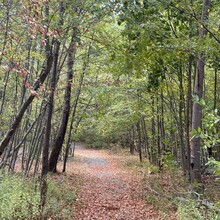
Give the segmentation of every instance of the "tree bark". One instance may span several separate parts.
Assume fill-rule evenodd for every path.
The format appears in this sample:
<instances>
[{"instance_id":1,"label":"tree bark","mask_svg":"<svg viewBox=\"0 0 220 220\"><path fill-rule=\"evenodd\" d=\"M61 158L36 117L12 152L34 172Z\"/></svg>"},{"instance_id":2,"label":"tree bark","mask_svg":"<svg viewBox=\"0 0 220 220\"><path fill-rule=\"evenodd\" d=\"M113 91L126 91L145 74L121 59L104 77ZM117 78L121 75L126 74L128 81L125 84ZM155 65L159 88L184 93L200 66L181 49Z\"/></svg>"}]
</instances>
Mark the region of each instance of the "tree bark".
<instances>
[{"instance_id":1,"label":"tree bark","mask_svg":"<svg viewBox=\"0 0 220 220\"><path fill-rule=\"evenodd\" d=\"M214 95L214 101L213 108L215 111L217 104L216 106L217 102L217 88L218 74L218 69L216 66L214 69L214 92L213 97Z\"/></svg>"},{"instance_id":2,"label":"tree bark","mask_svg":"<svg viewBox=\"0 0 220 220\"><path fill-rule=\"evenodd\" d=\"M141 163L143 161L142 154L142 145L141 136L141 132L140 121L138 121L137 124L137 135L138 141L137 145L138 143L137 149L138 147L139 159Z\"/></svg>"},{"instance_id":3,"label":"tree bark","mask_svg":"<svg viewBox=\"0 0 220 220\"><path fill-rule=\"evenodd\" d=\"M161 150L161 137L160 133L161 134L160 130L161 126L160 127L161 122L160 115L159 110L160 112L159 105L159 98L157 94L157 100L156 98L157 103L156 107L156 111L157 117L156 115L157 127L157 165L160 170L161 168L161 155L162 157Z\"/></svg>"},{"instance_id":4,"label":"tree bark","mask_svg":"<svg viewBox=\"0 0 220 220\"><path fill-rule=\"evenodd\" d=\"M135 134L134 125L132 125L132 127L129 133L130 135L130 147L129 145L130 149L130 154L133 155L134 155L135 147L134 142L134 138Z\"/></svg>"},{"instance_id":5,"label":"tree bark","mask_svg":"<svg viewBox=\"0 0 220 220\"><path fill-rule=\"evenodd\" d=\"M68 66L67 79L65 92L64 101L64 105L62 117L60 125L55 138L50 156L49 161L49 171L52 172L57 172L56 166L58 161L59 155L61 151L67 127L70 111L70 110L71 88L73 76L73 69L75 53L74 41L76 36L76 29L73 30L73 35L71 43L69 47L67 64Z\"/></svg>"},{"instance_id":6,"label":"tree bark","mask_svg":"<svg viewBox=\"0 0 220 220\"><path fill-rule=\"evenodd\" d=\"M90 46L89 46L85 61L84 62L83 66L83 70L82 74L80 78L79 87L77 91L75 100L72 107L73 109L73 111L70 123L68 136L67 138L67 142L65 152L64 159L63 168L62 172L65 172L66 168L67 161L70 147L71 145L71 140L73 127L73 123L75 119L76 112L79 101L80 96L82 88L82 85L84 81L84 78L86 71L89 60L90 54ZM72 68L71 66L68 67ZM90 102L89 100L88 105Z\"/></svg>"},{"instance_id":7,"label":"tree bark","mask_svg":"<svg viewBox=\"0 0 220 220\"><path fill-rule=\"evenodd\" d=\"M190 137L191 123L192 105L192 82L191 78L192 76L192 72L193 56L191 55L189 55L188 62L188 68L187 77L188 81L187 86L187 98L186 103L185 120L185 130L186 148L187 152L186 159L186 167L189 179L190 177L190 157L191 153L190 142Z\"/></svg>"},{"instance_id":8,"label":"tree bark","mask_svg":"<svg viewBox=\"0 0 220 220\"><path fill-rule=\"evenodd\" d=\"M43 142L42 147L43 150L42 155L42 170L41 175L42 177L46 175L48 171L48 167L49 149L50 144L51 128L52 116L53 112L54 102L54 94L57 82L57 69L60 44L57 40L56 40L54 52L54 57L53 68L51 72L50 92L50 94L47 106L46 115L46 124Z\"/></svg>"},{"instance_id":9,"label":"tree bark","mask_svg":"<svg viewBox=\"0 0 220 220\"><path fill-rule=\"evenodd\" d=\"M186 174L186 163L185 161L186 153L184 140L183 127L183 111L184 99L183 80L182 63L180 63L179 66L179 76L178 74L179 80L179 87L180 91L179 96L180 100L179 101L179 134L180 140L181 154L182 166L184 174L185 176Z\"/></svg>"},{"instance_id":10,"label":"tree bark","mask_svg":"<svg viewBox=\"0 0 220 220\"><path fill-rule=\"evenodd\" d=\"M154 106L155 104L154 100L154 96L151 96L151 98L152 104L151 102L152 108L152 112L151 127L151 137L152 141L151 146L151 161L155 166L157 163L157 159L155 151L156 141L155 137L156 135L155 122L155 118L154 113L155 115L155 110Z\"/></svg>"},{"instance_id":11,"label":"tree bark","mask_svg":"<svg viewBox=\"0 0 220 220\"><path fill-rule=\"evenodd\" d=\"M200 159L201 151L201 138L197 137L193 137L191 141L191 181L194 182L194 181L201 182L201 157ZM194 95L198 96L199 100L202 98L203 92L203 83L205 71L205 57L204 53L200 53L197 60L196 71L195 81L194 86ZM198 128L202 128L202 106L194 101L193 105L192 120L192 129L194 130L198 130ZM208 17L208 10L210 6L211 0L203 0L203 5L201 19L202 22L207 21ZM202 39L207 34L207 30L203 28L201 28L200 33L200 38Z\"/></svg>"},{"instance_id":12,"label":"tree bark","mask_svg":"<svg viewBox=\"0 0 220 220\"><path fill-rule=\"evenodd\" d=\"M141 117L141 123L142 121L141 126L142 124L143 141L144 153L145 155L144 156L150 160L150 153L149 148L150 144L149 143L149 139L146 126L145 118L142 116Z\"/></svg>"},{"instance_id":13,"label":"tree bark","mask_svg":"<svg viewBox=\"0 0 220 220\"><path fill-rule=\"evenodd\" d=\"M1 156L15 132L19 125L21 121L24 114L31 103L35 97L35 95L31 94L30 94L22 105L19 111L13 121L9 129L2 140L0 144L0 156ZM48 59L47 57L46 65L44 69L37 80L34 84L33 89L34 92L37 92L41 84L44 82L50 71L52 66L52 63L53 59L52 54L49 54Z\"/></svg>"}]
</instances>

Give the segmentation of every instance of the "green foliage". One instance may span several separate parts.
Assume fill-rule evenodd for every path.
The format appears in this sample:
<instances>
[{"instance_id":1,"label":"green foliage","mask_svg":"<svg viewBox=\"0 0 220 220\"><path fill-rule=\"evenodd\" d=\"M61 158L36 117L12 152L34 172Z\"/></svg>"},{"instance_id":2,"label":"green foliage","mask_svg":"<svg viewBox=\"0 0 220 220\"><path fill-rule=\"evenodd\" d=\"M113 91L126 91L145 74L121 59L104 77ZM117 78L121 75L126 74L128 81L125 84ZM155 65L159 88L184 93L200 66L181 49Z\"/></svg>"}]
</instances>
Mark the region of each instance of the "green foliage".
<instances>
[{"instance_id":1,"label":"green foliage","mask_svg":"<svg viewBox=\"0 0 220 220\"><path fill-rule=\"evenodd\" d=\"M36 180L31 181L24 177L18 175L12 174L6 174L0 173L0 189L1 187L0 196L0 219L4 220L25 219L38 219L41 214L39 209L40 205L40 187ZM53 216L54 219L72 219L70 213L71 215L72 210L67 208L69 204L74 203L76 196L74 191L69 189L66 185L62 183L58 183L53 180L50 180L48 186L48 190L47 194L46 205L44 209L43 217Z\"/></svg>"},{"instance_id":2,"label":"green foliage","mask_svg":"<svg viewBox=\"0 0 220 220\"><path fill-rule=\"evenodd\" d=\"M98 107L97 109L89 109L87 114L80 126L76 138L80 140L83 140L90 145L94 147L101 148L108 146L109 143L114 143L119 142L123 143L126 141L125 138L129 129L138 119L136 111L137 106L134 102L129 99L129 95L125 94L120 94L121 90L117 88L117 86L112 85L107 88L96 88L97 91L99 91L99 95L93 99Z\"/></svg>"},{"instance_id":3,"label":"green foliage","mask_svg":"<svg viewBox=\"0 0 220 220\"><path fill-rule=\"evenodd\" d=\"M46 201L46 205L44 209L44 216L53 216L53 218L58 219L72 219L71 214L72 210L70 209L68 209L68 204L69 205L75 201L76 197L75 191L72 191L74 190L68 188L64 182L58 182L53 180L49 180L48 185L47 197Z\"/></svg>"},{"instance_id":4,"label":"green foliage","mask_svg":"<svg viewBox=\"0 0 220 220\"><path fill-rule=\"evenodd\" d=\"M218 219L218 215L217 215L213 212L207 211L205 207L198 207L198 205L194 202L188 202L184 203L179 203L178 206L177 211L178 219L181 220L216 220Z\"/></svg>"},{"instance_id":5,"label":"green foliage","mask_svg":"<svg viewBox=\"0 0 220 220\"><path fill-rule=\"evenodd\" d=\"M219 219L219 215L215 212L215 208L218 208L217 204L213 207L208 208L202 205L196 201L191 192L189 192L187 180L182 176L180 171L173 172L169 169L162 173L164 174L158 173L150 174L146 175L144 180L146 192L145 194L147 203L153 205L160 211L160 219L170 219L170 209L173 212L176 218L174 219L183 220L195 220L199 219L202 220L206 220ZM207 193L204 201L214 201L215 199L211 193L216 190L218 190L219 185L216 185L212 182L207 182L205 186Z\"/></svg>"},{"instance_id":6,"label":"green foliage","mask_svg":"<svg viewBox=\"0 0 220 220\"><path fill-rule=\"evenodd\" d=\"M203 99L199 99L198 95L192 95L192 100L193 102L198 104L202 106L203 107L207 106L206 105L205 100Z\"/></svg>"},{"instance_id":7,"label":"green foliage","mask_svg":"<svg viewBox=\"0 0 220 220\"><path fill-rule=\"evenodd\" d=\"M146 168L147 172L150 174L158 173L159 171L159 170L158 166L152 165L148 165Z\"/></svg>"},{"instance_id":8,"label":"green foliage","mask_svg":"<svg viewBox=\"0 0 220 220\"><path fill-rule=\"evenodd\" d=\"M134 172L138 172L139 167L140 168L144 170L144 173L151 174L159 173L159 169L158 166L153 165L148 162L148 161L141 162L137 161L139 162L135 161L131 160L132 161L127 162L126 166L130 168L132 168L136 171Z\"/></svg>"},{"instance_id":9,"label":"green foliage","mask_svg":"<svg viewBox=\"0 0 220 220\"><path fill-rule=\"evenodd\" d=\"M219 117L217 109L211 112L209 110L204 117L202 123L203 121L203 127L201 130L200 126L197 131L195 129L193 132L194 137L198 137L202 139L204 149L207 150L210 148L214 149L213 148L217 146L218 147L219 142L220 144L220 139L218 131L219 124L220 120L220 115ZM220 162L215 160L214 158L209 158L209 162L206 164L214 168L214 172L217 176L218 175L220 174Z\"/></svg>"},{"instance_id":10,"label":"green foliage","mask_svg":"<svg viewBox=\"0 0 220 220\"><path fill-rule=\"evenodd\" d=\"M0 208L0 219L10 220L15 219L33 219L38 217L39 215L40 194L38 190L36 192L35 186L36 182L27 182L27 180L26 179L16 175L10 175L12 174L7 175L1 174L0 177L1 178L0 183L0 189L1 187L0 196L0 201L1 199Z\"/></svg>"},{"instance_id":11,"label":"green foliage","mask_svg":"<svg viewBox=\"0 0 220 220\"><path fill-rule=\"evenodd\" d=\"M218 176L220 176L220 161L218 161L213 158L209 158L209 162L206 164L208 165L212 167L213 167L214 171L214 174ZM217 179L220 180L220 178Z\"/></svg>"},{"instance_id":12,"label":"green foliage","mask_svg":"<svg viewBox=\"0 0 220 220\"><path fill-rule=\"evenodd\" d=\"M177 164L177 163L174 157L171 153L172 152L166 152L162 157L162 161L164 168L172 169L176 169L178 167Z\"/></svg>"}]
</instances>

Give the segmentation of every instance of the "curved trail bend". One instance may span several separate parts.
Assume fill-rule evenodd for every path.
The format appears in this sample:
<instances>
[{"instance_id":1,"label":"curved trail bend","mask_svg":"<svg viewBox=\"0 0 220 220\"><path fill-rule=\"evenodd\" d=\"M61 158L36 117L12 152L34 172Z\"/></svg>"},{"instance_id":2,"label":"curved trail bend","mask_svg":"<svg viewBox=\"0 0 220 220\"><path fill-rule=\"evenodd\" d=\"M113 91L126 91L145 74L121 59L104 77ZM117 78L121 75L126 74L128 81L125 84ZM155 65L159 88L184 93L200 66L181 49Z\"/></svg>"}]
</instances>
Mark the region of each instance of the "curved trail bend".
<instances>
[{"instance_id":1,"label":"curved trail bend","mask_svg":"<svg viewBox=\"0 0 220 220\"><path fill-rule=\"evenodd\" d=\"M143 220L158 219L158 212L154 210L152 206L146 205L141 190L141 176L130 171L128 167L125 166L126 163L138 160L133 156L128 156L112 154L108 151L104 150L98 150L88 149L83 146L83 144L77 144L76 148L74 161L70 162L69 161L67 173L72 174L76 179L80 179L77 188L77 201L73 209L74 215L74 219L79 220Z\"/></svg>"}]
</instances>

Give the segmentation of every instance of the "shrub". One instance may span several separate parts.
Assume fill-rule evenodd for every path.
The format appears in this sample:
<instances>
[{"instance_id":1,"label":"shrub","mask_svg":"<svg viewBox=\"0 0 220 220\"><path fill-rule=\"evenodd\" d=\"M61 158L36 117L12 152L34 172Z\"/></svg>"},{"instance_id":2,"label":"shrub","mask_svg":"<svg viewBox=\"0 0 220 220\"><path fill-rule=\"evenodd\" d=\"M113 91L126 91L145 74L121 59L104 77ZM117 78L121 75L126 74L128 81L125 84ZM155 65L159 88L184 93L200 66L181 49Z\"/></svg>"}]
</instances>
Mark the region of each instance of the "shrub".
<instances>
[{"instance_id":1,"label":"shrub","mask_svg":"<svg viewBox=\"0 0 220 220\"><path fill-rule=\"evenodd\" d=\"M213 214L210 210L206 210L206 208L204 207L198 207L195 202L189 202L187 203L179 203L178 205L178 209L177 211L178 215L178 219L181 220L211 220L218 219L218 217L213 211Z\"/></svg>"},{"instance_id":2,"label":"shrub","mask_svg":"<svg viewBox=\"0 0 220 220\"><path fill-rule=\"evenodd\" d=\"M0 201L1 199L0 208L0 219L10 220L13 219L33 219L39 217L40 192L35 190L36 183L34 182L29 182L24 178L16 175L6 174L8 175L1 174L0 177L0 189L1 187L0 194Z\"/></svg>"},{"instance_id":3,"label":"shrub","mask_svg":"<svg viewBox=\"0 0 220 220\"><path fill-rule=\"evenodd\" d=\"M56 180L56 182L53 180L49 180L48 183L48 189L47 196L46 205L44 209L44 216L53 216L53 219L72 219L70 214L70 210L66 207L75 201L76 197L75 191L72 190L67 187L66 188L66 184L57 182Z\"/></svg>"},{"instance_id":4,"label":"shrub","mask_svg":"<svg viewBox=\"0 0 220 220\"><path fill-rule=\"evenodd\" d=\"M48 182L48 190L47 195L46 204L44 208L43 216L41 215L39 207L40 207L40 187L38 182L34 180L29 180L26 178L19 175L13 174L6 174L0 173L0 220L12 220L23 219L28 220L44 218L46 219L51 216L54 219L71 219L71 211L67 206L75 201L76 196L74 191L69 189L66 184L50 179Z\"/></svg>"}]
</instances>

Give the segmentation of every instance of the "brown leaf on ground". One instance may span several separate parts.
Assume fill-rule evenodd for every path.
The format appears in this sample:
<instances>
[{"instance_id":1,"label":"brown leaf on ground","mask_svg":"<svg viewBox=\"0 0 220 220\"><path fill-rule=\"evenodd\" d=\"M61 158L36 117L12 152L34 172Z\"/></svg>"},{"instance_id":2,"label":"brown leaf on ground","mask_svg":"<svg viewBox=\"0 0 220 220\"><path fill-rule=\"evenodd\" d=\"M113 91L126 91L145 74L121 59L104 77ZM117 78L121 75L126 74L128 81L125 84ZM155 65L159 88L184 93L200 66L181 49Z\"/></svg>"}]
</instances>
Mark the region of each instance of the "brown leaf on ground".
<instances>
[{"instance_id":1,"label":"brown leaf on ground","mask_svg":"<svg viewBox=\"0 0 220 220\"><path fill-rule=\"evenodd\" d=\"M70 162L69 161L67 173L71 174L81 179L80 184L76 186L78 199L73 208L74 215L74 219L79 220L96 220L142 220L159 219L159 214L158 210L155 210L153 206L147 205L143 197L142 188L142 176L131 171L125 166L126 160L138 160L135 157L112 154L105 150L99 150L87 149L81 146L77 146L76 149L74 161Z\"/></svg>"}]
</instances>

